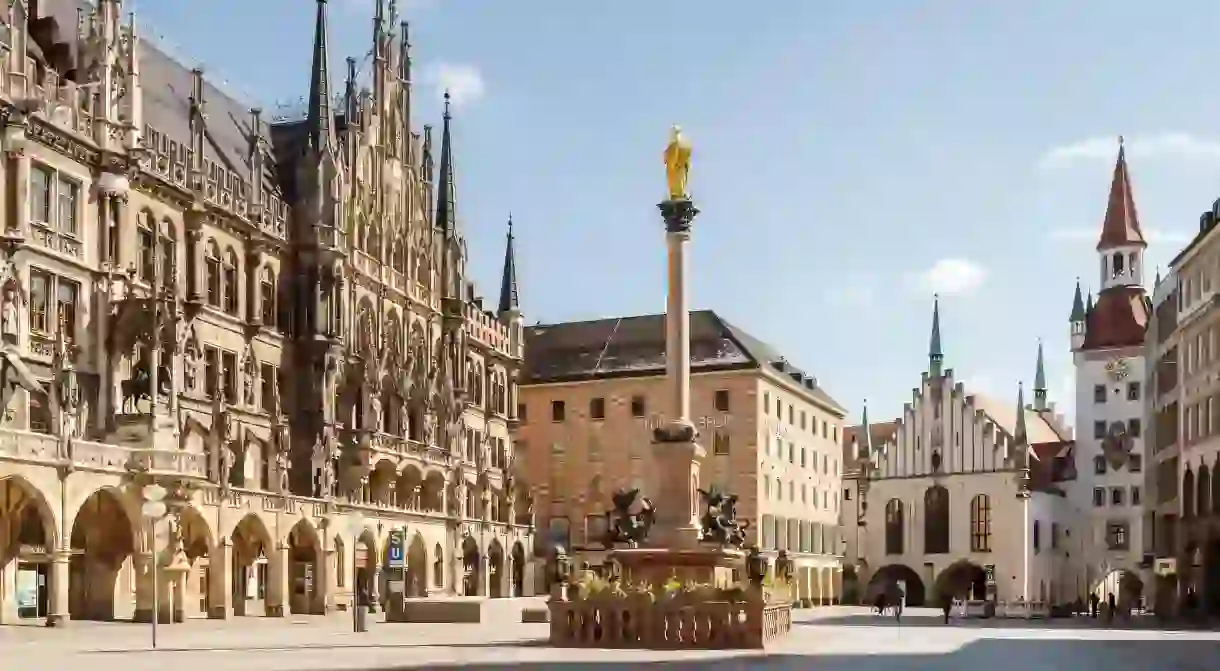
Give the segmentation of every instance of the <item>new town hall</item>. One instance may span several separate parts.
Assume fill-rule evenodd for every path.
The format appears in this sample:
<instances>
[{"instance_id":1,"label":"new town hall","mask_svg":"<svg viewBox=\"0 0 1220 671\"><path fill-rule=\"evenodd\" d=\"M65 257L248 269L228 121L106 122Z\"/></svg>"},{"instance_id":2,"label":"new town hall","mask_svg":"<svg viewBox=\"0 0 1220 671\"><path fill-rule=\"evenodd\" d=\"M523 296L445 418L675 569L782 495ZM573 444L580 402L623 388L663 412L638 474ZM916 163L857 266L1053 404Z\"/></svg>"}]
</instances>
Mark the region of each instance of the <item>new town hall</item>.
<instances>
[{"instance_id":1,"label":"new town hall","mask_svg":"<svg viewBox=\"0 0 1220 671\"><path fill-rule=\"evenodd\" d=\"M0 37L0 96L3 106L1 184L3 426L0 430L0 623L27 616L58 625L70 619L151 618L154 562L160 568L161 618L326 612L357 596L375 608L389 593L506 596L532 593L532 506L525 483L514 477L511 435L522 349L511 230L498 309L488 310L466 279L466 244L458 224L451 119L447 104L437 147L430 126L414 133L408 27L378 0L370 60L357 85L356 60L348 59L346 83L333 85L327 66L327 4L318 0L309 79L308 112L303 119L272 120L222 94L205 79L140 40L119 1L32 0L8 4ZM154 483L167 489L168 517L155 526L141 514L143 488ZM404 534L408 567L398 581L383 578L390 532Z\"/></svg>"}]
</instances>

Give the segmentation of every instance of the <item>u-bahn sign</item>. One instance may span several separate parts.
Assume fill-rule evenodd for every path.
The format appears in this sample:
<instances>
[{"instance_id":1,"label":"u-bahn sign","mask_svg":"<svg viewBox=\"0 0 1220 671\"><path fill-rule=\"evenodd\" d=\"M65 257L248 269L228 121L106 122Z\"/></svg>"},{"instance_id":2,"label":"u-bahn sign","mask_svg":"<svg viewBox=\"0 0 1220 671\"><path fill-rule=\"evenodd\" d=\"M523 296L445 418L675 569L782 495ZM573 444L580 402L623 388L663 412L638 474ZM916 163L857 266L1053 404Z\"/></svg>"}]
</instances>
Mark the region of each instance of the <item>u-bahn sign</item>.
<instances>
[{"instance_id":1,"label":"u-bahn sign","mask_svg":"<svg viewBox=\"0 0 1220 671\"><path fill-rule=\"evenodd\" d=\"M388 563L391 568L401 568L405 566L405 551L403 535L401 531L395 530L390 532L387 551L388 553Z\"/></svg>"}]
</instances>

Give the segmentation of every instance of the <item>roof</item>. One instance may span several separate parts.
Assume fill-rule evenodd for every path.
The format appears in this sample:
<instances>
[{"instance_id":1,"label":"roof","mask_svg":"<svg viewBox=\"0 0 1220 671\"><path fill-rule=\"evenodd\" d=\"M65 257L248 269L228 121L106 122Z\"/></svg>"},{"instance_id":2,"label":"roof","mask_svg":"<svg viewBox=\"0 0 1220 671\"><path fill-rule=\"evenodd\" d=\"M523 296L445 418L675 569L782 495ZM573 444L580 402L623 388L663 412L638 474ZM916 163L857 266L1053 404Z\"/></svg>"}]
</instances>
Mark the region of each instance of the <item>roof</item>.
<instances>
[{"instance_id":1,"label":"roof","mask_svg":"<svg viewBox=\"0 0 1220 671\"><path fill-rule=\"evenodd\" d=\"M857 447L862 437L863 425L856 425L843 428L842 439L843 469L848 470L854 468L859 460L857 452ZM869 424L871 443L876 448L896 441L900 422L896 419L891 421Z\"/></svg>"},{"instance_id":2,"label":"roof","mask_svg":"<svg viewBox=\"0 0 1220 671\"><path fill-rule=\"evenodd\" d=\"M1014 403L1010 401L1002 401L983 394L972 394L974 407L980 410L998 426L1011 435L1015 434L1017 421L1017 411ZM1029 406L1025 406L1025 417L1027 437L1031 445L1043 443L1057 443L1069 438L1065 435L1050 421L1051 413L1038 411Z\"/></svg>"},{"instance_id":3,"label":"roof","mask_svg":"<svg viewBox=\"0 0 1220 671\"><path fill-rule=\"evenodd\" d=\"M532 326L525 329L525 361L521 384L540 384L624 377L639 377L661 375L665 373L665 314L648 315ZM770 368L770 374L788 377L789 383L798 385L818 402L840 412L846 410L818 385L815 378L791 364L772 347L730 323L712 310L698 310L690 312L690 344L692 373Z\"/></svg>"},{"instance_id":4,"label":"roof","mask_svg":"<svg viewBox=\"0 0 1220 671\"><path fill-rule=\"evenodd\" d=\"M1123 145L1120 138L1120 146L1114 170L1107 207L1097 248L1099 251L1121 247L1137 246L1146 248L1147 244L1140 228Z\"/></svg>"},{"instance_id":5,"label":"roof","mask_svg":"<svg viewBox=\"0 0 1220 671\"><path fill-rule=\"evenodd\" d=\"M1096 302L1087 314L1085 339L1081 349L1109 349L1143 345L1151 311L1150 301L1142 287L1134 286L1110 287L1099 293Z\"/></svg>"}]
</instances>

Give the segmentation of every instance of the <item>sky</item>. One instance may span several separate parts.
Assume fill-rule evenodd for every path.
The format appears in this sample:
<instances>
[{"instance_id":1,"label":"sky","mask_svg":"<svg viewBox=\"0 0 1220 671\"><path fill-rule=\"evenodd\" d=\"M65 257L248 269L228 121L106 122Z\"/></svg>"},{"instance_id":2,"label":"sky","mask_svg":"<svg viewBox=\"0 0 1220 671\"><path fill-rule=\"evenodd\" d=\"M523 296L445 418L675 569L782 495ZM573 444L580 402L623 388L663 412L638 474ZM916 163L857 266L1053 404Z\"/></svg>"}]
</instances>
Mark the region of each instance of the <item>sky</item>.
<instances>
[{"instance_id":1,"label":"sky","mask_svg":"<svg viewBox=\"0 0 1220 671\"><path fill-rule=\"evenodd\" d=\"M399 9L410 20L417 85L416 124L439 123L442 90L453 92L459 220L469 239L472 275L485 296L497 297L507 218L515 222L522 307L529 324L664 312L665 236L656 206L666 190L661 156L671 124L679 124L694 146L690 190L702 212L694 224L688 268L691 307L714 309L809 371L856 419L866 398L873 421L898 415L926 367L933 293L940 293L946 363L971 390L1015 401L1018 380L1032 385L1037 342L1045 342L1051 400L1070 407L1072 378L1068 317L1076 277L1087 289L1099 283L1096 247L1120 133L1125 138L1140 219L1150 244L1145 267L1165 266L1197 229L1198 216L1220 195L1220 87L1214 86L1220 4L1201 0L1022 0L872 0L863 3L772 0L752 9L728 0L399 0ZM135 1L143 32L253 105L297 101L307 92L315 4L309 0ZM331 79L341 83L344 57L369 53L374 0L329 0Z\"/></svg>"}]
</instances>

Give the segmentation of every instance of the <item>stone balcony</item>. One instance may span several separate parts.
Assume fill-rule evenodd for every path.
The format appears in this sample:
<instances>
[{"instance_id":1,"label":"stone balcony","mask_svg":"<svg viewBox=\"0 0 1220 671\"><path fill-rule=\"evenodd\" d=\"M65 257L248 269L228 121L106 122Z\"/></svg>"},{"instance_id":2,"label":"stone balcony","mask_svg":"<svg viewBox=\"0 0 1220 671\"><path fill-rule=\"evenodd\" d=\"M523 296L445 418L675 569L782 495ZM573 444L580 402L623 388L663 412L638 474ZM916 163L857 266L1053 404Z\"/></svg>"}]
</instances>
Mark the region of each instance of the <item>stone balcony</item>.
<instances>
[{"instance_id":1,"label":"stone balcony","mask_svg":"<svg viewBox=\"0 0 1220 671\"><path fill-rule=\"evenodd\" d=\"M56 467L69 466L74 469L121 475L144 473L154 477L167 477L203 480L207 478L206 460L203 454L183 451L132 447L81 440L63 440L56 436L14 429L0 429L0 460L11 460L33 465Z\"/></svg>"}]
</instances>

